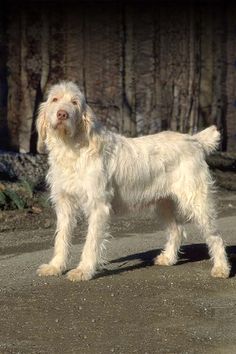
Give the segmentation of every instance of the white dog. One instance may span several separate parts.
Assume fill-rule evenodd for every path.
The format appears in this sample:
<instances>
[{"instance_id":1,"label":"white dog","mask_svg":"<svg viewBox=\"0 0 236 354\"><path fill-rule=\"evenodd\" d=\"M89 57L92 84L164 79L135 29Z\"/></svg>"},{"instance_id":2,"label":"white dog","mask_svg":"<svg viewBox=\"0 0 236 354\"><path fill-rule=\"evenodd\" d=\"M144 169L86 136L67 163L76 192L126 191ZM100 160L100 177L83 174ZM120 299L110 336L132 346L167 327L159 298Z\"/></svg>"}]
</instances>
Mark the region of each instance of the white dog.
<instances>
[{"instance_id":1,"label":"white dog","mask_svg":"<svg viewBox=\"0 0 236 354\"><path fill-rule=\"evenodd\" d=\"M154 135L135 138L127 138L108 131L99 125L93 112L86 103L83 94L73 82L63 82L52 87L49 93L47 101L41 104L37 124L39 137L38 144L39 151L43 149L45 143L49 154L49 171L47 177L51 190L51 200L55 206L57 221L54 255L50 263L41 265L37 271L40 276L58 275L66 270L70 244L73 230L76 225L76 214L81 211L88 220L88 231L79 266L67 273L68 278L73 281L92 279L99 265L104 263L103 252L106 228L111 212L124 211L151 206L152 205L165 221L169 238L164 250L155 260L156 265L175 265L183 233L183 224L190 220L196 223L205 238L213 262L212 277L229 277L230 269L222 239L215 228L215 210L212 195L212 183L205 157L217 147L221 135L213 126L193 136L167 131Z\"/></svg>"}]
</instances>

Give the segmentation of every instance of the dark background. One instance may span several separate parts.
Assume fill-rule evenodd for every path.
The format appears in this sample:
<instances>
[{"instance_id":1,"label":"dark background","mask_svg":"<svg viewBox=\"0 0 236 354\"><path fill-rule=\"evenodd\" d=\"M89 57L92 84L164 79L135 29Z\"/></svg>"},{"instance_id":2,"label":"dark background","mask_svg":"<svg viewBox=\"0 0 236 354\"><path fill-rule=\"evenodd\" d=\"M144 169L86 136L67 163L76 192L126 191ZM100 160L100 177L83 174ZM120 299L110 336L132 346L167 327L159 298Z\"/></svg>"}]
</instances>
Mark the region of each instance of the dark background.
<instances>
[{"instance_id":1,"label":"dark background","mask_svg":"<svg viewBox=\"0 0 236 354\"><path fill-rule=\"evenodd\" d=\"M17 2L7 1L0 4L0 148L26 152L35 152L36 141L35 120L38 105L50 85L63 79L76 81L85 94L88 101L102 122L115 131L123 133L128 136L134 136L152 133L167 129L193 133L213 123L221 129L223 137L221 149L225 151L236 151L236 4L226 1L177 1L153 2L132 1L126 2L100 1L37 1Z\"/></svg>"}]
</instances>

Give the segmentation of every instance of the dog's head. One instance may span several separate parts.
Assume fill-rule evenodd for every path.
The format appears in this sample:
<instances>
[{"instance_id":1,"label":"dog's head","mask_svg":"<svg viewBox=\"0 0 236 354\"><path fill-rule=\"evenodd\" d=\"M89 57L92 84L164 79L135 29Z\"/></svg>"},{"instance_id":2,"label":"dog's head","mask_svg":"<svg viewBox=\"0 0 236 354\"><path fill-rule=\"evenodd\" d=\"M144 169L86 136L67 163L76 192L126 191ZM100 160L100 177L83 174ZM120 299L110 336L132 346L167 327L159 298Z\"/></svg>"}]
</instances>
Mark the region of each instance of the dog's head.
<instances>
[{"instance_id":1,"label":"dog's head","mask_svg":"<svg viewBox=\"0 0 236 354\"><path fill-rule=\"evenodd\" d=\"M86 103L84 96L76 84L72 82L62 82L53 86L52 86L48 94L47 100L40 105L37 121L38 139L38 152L44 152L45 141L48 135L55 136L65 141L76 137L83 132L89 133L89 128L93 119L93 113Z\"/></svg>"}]
</instances>

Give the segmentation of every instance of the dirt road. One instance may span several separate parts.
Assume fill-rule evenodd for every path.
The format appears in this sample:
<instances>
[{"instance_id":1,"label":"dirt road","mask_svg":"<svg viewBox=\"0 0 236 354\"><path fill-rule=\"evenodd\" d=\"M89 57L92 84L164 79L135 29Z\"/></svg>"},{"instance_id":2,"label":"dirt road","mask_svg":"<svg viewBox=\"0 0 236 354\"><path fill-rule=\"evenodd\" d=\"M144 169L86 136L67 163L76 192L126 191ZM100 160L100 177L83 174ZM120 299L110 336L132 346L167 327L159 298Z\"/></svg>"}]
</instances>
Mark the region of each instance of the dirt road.
<instances>
[{"instance_id":1,"label":"dirt road","mask_svg":"<svg viewBox=\"0 0 236 354\"><path fill-rule=\"evenodd\" d=\"M35 215L9 212L1 214L0 241L1 245L0 268L1 287L0 292L0 353L60 354L77 353L105 354L110 353L149 353L211 353L234 354L236 350L236 283L235 279L236 263L236 195L221 193L219 226L228 245L227 250L233 265L232 278L225 280L211 278L210 273L211 266L205 246L192 225L187 226L188 237L182 249L179 264L171 267L151 266L151 260L159 253L165 238L156 221L143 218L133 218L113 219L112 232L115 237L109 245L108 256L110 263L92 282L72 283L67 280L65 275L55 278L38 278L34 272L40 264L49 260L52 252L53 221L50 214ZM77 263L83 242L77 236L73 250L71 268Z\"/></svg>"}]
</instances>

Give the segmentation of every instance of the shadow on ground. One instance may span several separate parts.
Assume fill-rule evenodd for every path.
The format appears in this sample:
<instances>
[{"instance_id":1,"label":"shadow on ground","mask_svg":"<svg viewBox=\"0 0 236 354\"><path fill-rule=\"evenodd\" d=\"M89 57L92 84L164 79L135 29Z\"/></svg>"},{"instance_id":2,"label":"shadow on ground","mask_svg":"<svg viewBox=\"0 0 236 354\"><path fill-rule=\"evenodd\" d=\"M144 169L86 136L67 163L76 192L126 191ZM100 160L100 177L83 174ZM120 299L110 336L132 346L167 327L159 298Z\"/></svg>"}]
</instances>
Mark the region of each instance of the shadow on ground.
<instances>
[{"instance_id":1,"label":"shadow on ground","mask_svg":"<svg viewBox=\"0 0 236 354\"><path fill-rule=\"evenodd\" d=\"M153 259L161 253L161 249L157 249L133 254L110 261L111 264L117 263L121 263L117 269L111 269L113 270L106 269L97 277L118 274L125 272L154 265L153 264ZM186 263L192 262L196 262L209 259L210 258L208 252L207 246L203 242L198 244L186 245L182 246L179 255L179 260L176 266ZM231 270L230 277L234 277L236 273L236 246L229 246L225 248L232 267ZM137 263L130 265L130 261L140 261Z\"/></svg>"}]
</instances>

